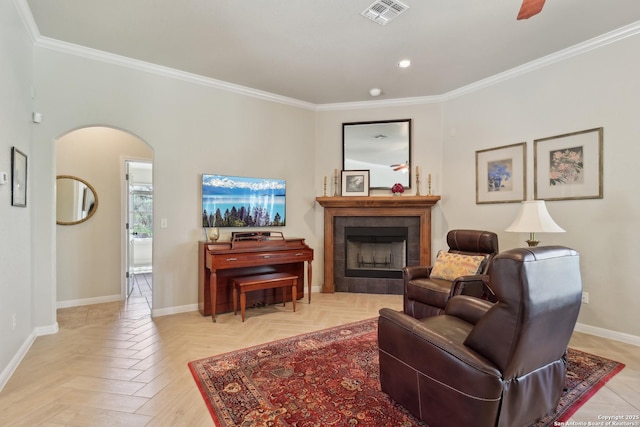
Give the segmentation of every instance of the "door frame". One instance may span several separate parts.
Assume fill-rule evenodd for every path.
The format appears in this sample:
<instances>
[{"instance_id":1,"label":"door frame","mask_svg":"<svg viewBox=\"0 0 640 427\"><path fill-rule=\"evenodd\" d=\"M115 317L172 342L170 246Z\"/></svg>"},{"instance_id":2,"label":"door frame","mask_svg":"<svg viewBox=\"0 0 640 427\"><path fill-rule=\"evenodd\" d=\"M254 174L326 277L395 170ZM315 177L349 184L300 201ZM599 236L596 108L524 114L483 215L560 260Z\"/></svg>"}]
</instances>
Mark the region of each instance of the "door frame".
<instances>
[{"instance_id":1,"label":"door frame","mask_svg":"<svg viewBox=\"0 0 640 427\"><path fill-rule=\"evenodd\" d=\"M124 300L128 298L128 283L133 277L129 270L129 232L128 228L129 218L129 182L127 176L129 163L143 163L150 164L153 168L153 161L146 158L140 158L127 156L121 158L121 213L121 225L120 227L121 233L121 296ZM153 264L153 248L152 250L152 266ZM153 227L155 234L155 220ZM153 173L152 171L152 186L153 184ZM153 276L153 267L151 275ZM152 189L152 194L154 193Z\"/></svg>"}]
</instances>

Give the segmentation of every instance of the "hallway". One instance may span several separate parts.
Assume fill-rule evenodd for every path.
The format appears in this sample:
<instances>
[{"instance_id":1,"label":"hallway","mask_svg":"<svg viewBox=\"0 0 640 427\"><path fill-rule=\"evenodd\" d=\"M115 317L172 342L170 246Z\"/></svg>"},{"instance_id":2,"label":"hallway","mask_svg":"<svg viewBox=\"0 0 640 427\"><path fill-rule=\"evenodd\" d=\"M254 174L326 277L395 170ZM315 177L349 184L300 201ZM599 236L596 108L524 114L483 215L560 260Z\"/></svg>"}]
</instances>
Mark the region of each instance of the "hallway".
<instances>
[{"instance_id":1,"label":"hallway","mask_svg":"<svg viewBox=\"0 0 640 427\"><path fill-rule=\"evenodd\" d=\"M150 316L152 305L152 274L150 273L139 273L134 275L135 284L130 296L127 300L96 304L60 309L57 310L57 318L60 329L71 329L80 327L86 325L103 323L106 321L112 321L124 319L137 320Z\"/></svg>"}]
</instances>

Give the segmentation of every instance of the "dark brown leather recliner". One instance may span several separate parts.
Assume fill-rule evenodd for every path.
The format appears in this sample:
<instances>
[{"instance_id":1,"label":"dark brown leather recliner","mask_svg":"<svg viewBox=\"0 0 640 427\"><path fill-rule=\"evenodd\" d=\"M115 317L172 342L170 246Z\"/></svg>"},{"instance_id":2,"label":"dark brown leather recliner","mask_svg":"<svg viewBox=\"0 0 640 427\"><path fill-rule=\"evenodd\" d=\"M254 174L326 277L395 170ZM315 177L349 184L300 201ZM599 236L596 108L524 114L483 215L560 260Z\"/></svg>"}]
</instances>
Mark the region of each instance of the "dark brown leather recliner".
<instances>
[{"instance_id":1,"label":"dark brown leather recliner","mask_svg":"<svg viewBox=\"0 0 640 427\"><path fill-rule=\"evenodd\" d=\"M429 277L434 266L408 266L403 269L404 291L404 312L417 319L442 314L447 302L452 296L461 294L479 296L491 297L483 283L483 278L479 275L461 276L452 281ZM493 232L477 230L450 230L447 235L448 252L466 255L483 255L487 259L481 267L480 274L486 273L492 259L498 252L498 236Z\"/></svg>"},{"instance_id":2,"label":"dark brown leather recliner","mask_svg":"<svg viewBox=\"0 0 640 427\"><path fill-rule=\"evenodd\" d=\"M563 391L566 373L566 349L580 310L582 288L578 253L571 249L558 246L512 249L495 256L489 270L490 283L499 301L495 303L468 296L455 296L448 302L445 314L419 320L400 312L385 308L380 311L378 337L381 388L389 396L431 427L450 426L489 426L512 427L529 425L555 410Z\"/></svg>"}]
</instances>

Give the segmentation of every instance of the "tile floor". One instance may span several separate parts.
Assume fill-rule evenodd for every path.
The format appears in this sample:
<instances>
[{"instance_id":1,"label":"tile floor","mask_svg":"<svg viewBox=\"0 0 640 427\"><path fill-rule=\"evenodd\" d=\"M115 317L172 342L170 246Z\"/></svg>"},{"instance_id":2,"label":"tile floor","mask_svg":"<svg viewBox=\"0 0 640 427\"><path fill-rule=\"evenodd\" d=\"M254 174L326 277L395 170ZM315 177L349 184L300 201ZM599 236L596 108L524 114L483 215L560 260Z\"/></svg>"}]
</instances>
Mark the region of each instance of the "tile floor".
<instances>
[{"instance_id":1,"label":"tile floor","mask_svg":"<svg viewBox=\"0 0 640 427\"><path fill-rule=\"evenodd\" d=\"M0 426L128 426L213 426L212 420L187 366L189 361L299 334L376 316L381 307L402 308L402 297L395 295L371 295L344 293L313 294L311 305L304 299L298 302L295 314L289 302L284 308L280 304L247 310L245 323L231 313L219 314L216 323L196 312L150 318L150 276L138 275L136 288L127 301L57 310L60 327L59 333L37 338L20 365L0 394ZM633 417L640 415L640 348L634 346L575 332L570 345L575 348L621 361L628 365L581 408L571 419L576 426L599 422L601 417L618 415ZM640 420L630 420L631 425L640 426Z\"/></svg>"}]
</instances>

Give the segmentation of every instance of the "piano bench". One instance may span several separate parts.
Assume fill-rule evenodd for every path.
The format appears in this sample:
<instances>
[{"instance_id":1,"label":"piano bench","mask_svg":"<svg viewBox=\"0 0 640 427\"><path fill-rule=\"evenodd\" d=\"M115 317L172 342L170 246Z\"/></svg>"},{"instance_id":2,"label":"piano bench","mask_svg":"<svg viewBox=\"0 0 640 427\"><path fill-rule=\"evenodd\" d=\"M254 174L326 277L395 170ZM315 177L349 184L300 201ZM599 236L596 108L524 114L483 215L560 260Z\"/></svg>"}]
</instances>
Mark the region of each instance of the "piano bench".
<instances>
[{"instance_id":1,"label":"piano bench","mask_svg":"<svg viewBox=\"0 0 640 427\"><path fill-rule=\"evenodd\" d=\"M295 312L296 305L298 276L286 273L279 272L277 273L272 273L249 276L239 277L232 279L233 287L233 298L234 316L237 312L237 308L238 290L240 293L240 306L242 321L243 323L245 319L246 299L246 293L251 291L291 286L292 290L292 295L293 311ZM286 298L287 292L283 288L283 307L286 303Z\"/></svg>"}]
</instances>

